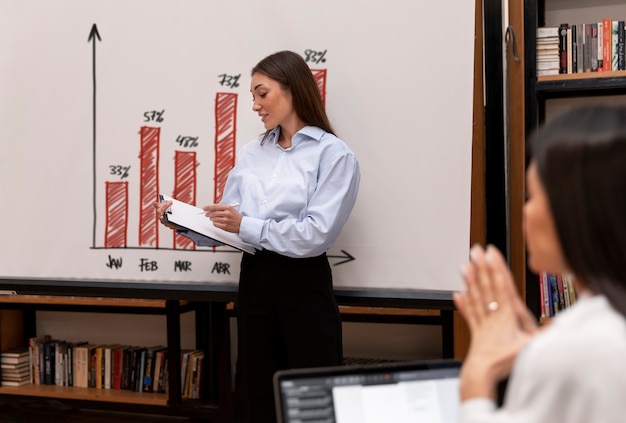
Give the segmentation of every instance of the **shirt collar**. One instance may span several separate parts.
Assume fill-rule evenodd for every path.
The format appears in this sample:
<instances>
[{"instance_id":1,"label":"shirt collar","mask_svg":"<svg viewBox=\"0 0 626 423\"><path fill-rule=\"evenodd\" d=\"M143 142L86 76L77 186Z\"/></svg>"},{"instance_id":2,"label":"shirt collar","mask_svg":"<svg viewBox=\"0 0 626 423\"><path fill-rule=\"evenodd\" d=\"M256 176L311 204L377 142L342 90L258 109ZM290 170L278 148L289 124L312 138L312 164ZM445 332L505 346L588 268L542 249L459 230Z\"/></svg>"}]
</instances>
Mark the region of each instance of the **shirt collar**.
<instances>
[{"instance_id":1,"label":"shirt collar","mask_svg":"<svg viewBox=\"0 0 626 423\"><path fill-rule=\"evenodd\" d=\"M315 126L305 126L297 132L292 141L295 146L306 138L315 140L320 141L322 137L325 133L325 131ZM278 137L281 129L280 126L278 126L272 130L268 136L269 139L272 143L277 144Z\"/></svg>"}]
</instances>

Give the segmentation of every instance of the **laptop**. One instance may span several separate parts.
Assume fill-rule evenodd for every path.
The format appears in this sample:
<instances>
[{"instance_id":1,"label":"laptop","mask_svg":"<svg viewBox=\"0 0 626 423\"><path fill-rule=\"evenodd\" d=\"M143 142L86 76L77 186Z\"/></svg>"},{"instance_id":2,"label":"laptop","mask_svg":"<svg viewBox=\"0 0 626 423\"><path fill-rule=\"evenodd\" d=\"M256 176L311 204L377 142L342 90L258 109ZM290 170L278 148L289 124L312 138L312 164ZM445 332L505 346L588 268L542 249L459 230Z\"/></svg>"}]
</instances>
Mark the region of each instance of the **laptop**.
<instances>
[{"instance_id":1,"label":"laptop","mask_svg":"<svg viewBox=\"0 0 626 423\"><path fill-rule=\"evenodd\" d=\"M275 373L273 382L278 423L395 423L414 422L427 423L457 423L460 403L459 392L459 375L461 362L456 360L434 360L430 361L393 362L386 363L282 370Z\"/></svg>"}]
</instances>

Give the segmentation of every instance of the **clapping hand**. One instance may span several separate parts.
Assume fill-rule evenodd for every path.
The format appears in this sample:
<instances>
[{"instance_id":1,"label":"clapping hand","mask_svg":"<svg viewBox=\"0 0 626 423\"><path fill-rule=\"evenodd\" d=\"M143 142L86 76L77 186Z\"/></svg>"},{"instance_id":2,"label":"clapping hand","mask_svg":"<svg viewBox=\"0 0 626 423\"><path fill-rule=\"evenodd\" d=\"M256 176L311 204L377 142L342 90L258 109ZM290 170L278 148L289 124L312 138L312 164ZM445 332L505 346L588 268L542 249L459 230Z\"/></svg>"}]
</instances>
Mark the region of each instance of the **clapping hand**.
<instances>
[{"instance_id":1,"label":"clapping hand","mask_svg":"<svg viewBox=\"0 0 626 423\"><path fill-rule=\"evenodd\" d=\"M490 246L485 250L479 246L473 246L470 253L471 260L463 266L462 271L467 291L454 293L454 303L468 324L471 334L471 341L469 351L464 363L461 378L461 396L463 400L475 397L485 397L495 399L497 383L510 373L514 360L518 353L537 331L537 325L534 318L524 304L516 290L512 276L502 255L495 247Z\"/></svg>"}]
</instances>

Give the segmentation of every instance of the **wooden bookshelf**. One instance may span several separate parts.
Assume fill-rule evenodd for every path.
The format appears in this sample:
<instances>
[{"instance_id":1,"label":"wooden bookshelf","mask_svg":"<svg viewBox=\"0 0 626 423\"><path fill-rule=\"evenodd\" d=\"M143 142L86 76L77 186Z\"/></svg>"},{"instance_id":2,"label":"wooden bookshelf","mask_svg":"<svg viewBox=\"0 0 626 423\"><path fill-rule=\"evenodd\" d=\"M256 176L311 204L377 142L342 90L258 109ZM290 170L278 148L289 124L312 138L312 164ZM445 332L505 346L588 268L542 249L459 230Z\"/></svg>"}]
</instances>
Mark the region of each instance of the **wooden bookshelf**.
<instances>
[{"instance_id":1,"label":"wooden bookshelf","mask_svg":"<svg viewBox=\"0 0 626 423\"><path fill-rule=\"evenodd\" d=\"M0 395L13 395L34 397L53 398L61 400L79 400L126 404L130 404L148 406L164 406L168 405L168 395L163 393L155 393L135 392L127 390L84 388L49 385L37 385L29 384L16 387L0 387Z\"/></svg>"},{"instance_id":2,"label":"wooden bookshelf","mask_svg":"<svg viewBox=\"0 0 626 423\"><path fill-rule=\"evenodd\" d=\"M589 80L591 81L599 79L616 78L626 78L626 71L605 71L601 72L590 72L570 74L549 75L536 77L538 82L559 81L582 80Z\"/></svg>"},{"instance_id":3,"label":"wooden bookshelf","mask_svg":"<svg viewBox=\"0 0 626 423\"><path fill-rule=\"evenodd\" d=\"M0 297L0 304L19 304L42 305L77 306L85 306L120 307L166 309L166 300L123 298L89 297L61 296L27 295L6 295ZM187 301L180 301L181 306L190 303Z\"/></svg>"},{"instance_id":4,"label":"wooden bookshelf","mask_svg":"<svg viewBox=\"0 0 626 423\"><path fill-rule=\"evenodd\" d=\"M163 329L167 334L167 346L171 360L169 364L170 379L167 393L138 392L129 390L75 387L37 384L29 384L16 387L0 386L0 396L10 396L52 398L60 400L88 402L92 408L104 407L111 408L115 404L133 409L152 410L159 415L165 408L167 413L173 412L183 415L198 413L202 416L207 417L217 412L215 399L218 394L213 386L207 392L207 398L191 404L181 396L180 375L180 365L176 364L180 357L180 313L191 311L196 312L196 319L205 320L210 313L216 319L215 326L221 328L225 325L224 304L214 309L206 302L154 299L65 296L35 295L1 295L0 300L0 328L11 327L13 334L3 329L0 333L0 344L3 350L25 345L28 337L35 336L34 320L36 311L82 312L167 315L166 324ZM229 372L223 364L223 358L216 358L214 362L215 367L213 375L217 381L209 381L207 385L223 384ZM214 344L209 341L210 334L202 332L196 332L196 342L200 348L207 348ZM217 348L211 353L216 356L225 357L225 353ZM212 341L224 345L224 341ZM20 320L15 319L15 315L20 315ZM202 411L196 411L199 405ZM224 391L220 391L225 399Z\"/></svg>"}]
</instances>

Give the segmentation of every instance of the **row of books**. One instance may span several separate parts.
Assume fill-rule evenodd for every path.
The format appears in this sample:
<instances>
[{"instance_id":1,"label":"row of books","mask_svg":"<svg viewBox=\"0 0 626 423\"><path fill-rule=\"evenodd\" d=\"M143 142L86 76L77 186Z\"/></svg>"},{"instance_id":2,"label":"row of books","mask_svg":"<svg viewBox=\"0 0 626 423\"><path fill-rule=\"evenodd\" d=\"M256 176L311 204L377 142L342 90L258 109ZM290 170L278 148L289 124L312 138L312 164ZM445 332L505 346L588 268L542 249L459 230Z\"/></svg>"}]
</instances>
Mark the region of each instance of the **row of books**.
<instances>
[{"instance_id":1,"label":"row of books","mask_svg":"<svg viewBox=\"0 0 626 423\"><path fill-rule=\"evenodd\" d=\"M202 398L202 390L204 358L204 352L201 350L183 350L181 357L181 392L182 398L194 399L198 399Z\"/></svg>"},{"instance_id":2,"label":"row of books","mask_svg":"<svg viewBox=\"0 0 626 423\"><path fill-rule=\"evenodd\" d=\"M0 354L1 370L1 386L20 386L30 383L29 358L29 350L25 347L4 351Z\"/></svg>"},{"instance_id":3,"label":"row of books","mask_svg":"<svg viewBox=\"0 0 626 423\"><path fill-rule=\"evenodd\" d=\"M543 27L537 28L537 75L571 74L578 73L626 70L625 44L626 38L625 20L614 20L608 18L598 22L579 24L562 24L557 27Z\"/></svg>"},{"instance_id":4,"label":"row of books","mask_svg":"<svg viewBox=\"0 0 626 423\"><path fill-rule=\"evenodd\" d=\"M140 392L153 392L166 393L168 386L168 358L167 349L161 345L149 347L112 344L98 345L85 342L70 342L53 339L49 336L29 338L29 382L36 385L48 385L86 387L102 389L122 389Z\"/></svg>"},{"instance_id":5,"label":"row of books","mask_svg":"<svg viewBox=\"0 0 626 423\"><path fill-rule=\"evenodd\" d=\"M558 275L542 272L539 279L540 287L541 317L552 317L556 315L560 312L572 306L576 301L577 297L572 278L566 275Z\"/></svg>"}]
</instances>

